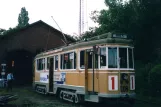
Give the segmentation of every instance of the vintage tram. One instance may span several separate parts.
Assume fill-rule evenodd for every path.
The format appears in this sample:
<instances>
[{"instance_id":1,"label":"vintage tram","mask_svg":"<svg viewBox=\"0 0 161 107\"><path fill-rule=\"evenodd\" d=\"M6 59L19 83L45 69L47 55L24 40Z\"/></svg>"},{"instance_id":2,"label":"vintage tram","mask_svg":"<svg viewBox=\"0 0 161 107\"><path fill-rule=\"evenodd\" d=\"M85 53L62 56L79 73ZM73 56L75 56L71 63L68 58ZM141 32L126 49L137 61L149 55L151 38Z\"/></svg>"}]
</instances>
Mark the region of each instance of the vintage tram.
<instances>
[{"instance_id":1,"label":"vintage tram","mask_svg":"<svg viewBox=\"0 0 161 107\"><path fill-rule=\"evenodd\" d=\"M124 34L106 33L101 35L91 38L85 41L81 41L77 43L71 44L67 46L60 47L56 49L50 50L46 52L43 52L37 55L34 60L34 70L33 87L35 91L43 94L55 94L61 99L70 101L76 103L83 101L98 102L103 101L107 99L112 99L127 98L133 100L135 99L135 78L134 61L133 48L132 40L128 38L128 36Z\"/></svg>"}]
</instances>

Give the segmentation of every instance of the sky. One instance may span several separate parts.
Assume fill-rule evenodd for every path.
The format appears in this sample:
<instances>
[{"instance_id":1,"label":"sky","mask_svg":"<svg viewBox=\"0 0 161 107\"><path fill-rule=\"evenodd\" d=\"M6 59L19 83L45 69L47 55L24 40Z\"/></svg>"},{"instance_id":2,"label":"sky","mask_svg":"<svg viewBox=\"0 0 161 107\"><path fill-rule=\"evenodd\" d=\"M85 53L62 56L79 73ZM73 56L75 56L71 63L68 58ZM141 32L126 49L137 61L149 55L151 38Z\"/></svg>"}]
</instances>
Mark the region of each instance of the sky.
<instances>
[{"instance_id":1,"label":"sky","mask_svg":"<svg viewBox=\"0 0 161 107\"><path fill-rule=\"evenodd\" d=\"M25 7L28 12L29 20L29 22L30 24L39 20L41 20L55 28L59 30L61 30L59 28L60 27L63 33L69 34L70 35L74 35L72 34L78 35L79 29L78 30L79 26L79 0L1 0L0 7L0 28L5 29L11 28L15 27L18 23L18 16L20 12L22 7ZM104 3L104 0L84 0L84 20L85 24L84 26L85 32L89 27L98 26L90 19L89 15L91 12L92 11L97 10L99 11L103 9L107 9L107 8ZM58 23L57 24L54 21L55 20ZM54 20L52 18L51 16L53 16ZM57 25L58 24L60 26L58 27Z\"/></svg>"}]
</instances>

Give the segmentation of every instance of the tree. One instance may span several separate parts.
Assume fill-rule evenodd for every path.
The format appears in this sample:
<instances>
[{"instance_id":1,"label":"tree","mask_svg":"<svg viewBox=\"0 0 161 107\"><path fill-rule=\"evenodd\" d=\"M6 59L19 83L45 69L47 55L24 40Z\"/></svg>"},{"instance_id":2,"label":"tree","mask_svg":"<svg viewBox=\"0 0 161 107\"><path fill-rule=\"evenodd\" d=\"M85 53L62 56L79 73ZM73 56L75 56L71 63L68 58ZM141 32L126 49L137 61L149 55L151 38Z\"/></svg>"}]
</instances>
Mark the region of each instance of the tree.
<instances>
[{"instance_id":1,"label":"tree","mask_svg":"<svg viewBox=\"0 0 161 107\"><path fill-rule=\"evenodd\" d=\"M160 4L161 6L161 1L159 0L130 0L127 2L122 2L125 0L105 0L105 4L109 7L107 10L101 10L100 12L94 11L91 15L91 19L95 22L99 24L99 27L96 28L89 31L84 34L84 37L87 38L92 36L96 36L103 33L112 32L119 32L126 33L132 37L134 41L135 51L135 59L140 60L146 62L144 63L155 61L159 57L161 60L161 29L160 31L161 25L161 9Z\"/></svg>"},{"instance_id":2,"label":"tree","mask_svg":"<svg viewBox=\"0 0 161 107\"><path fill-rule=\"evenodd\" d=\"M25 7L23 7L22 6L21 11L18 18L18 27L23 27L29 24L28 21L29 23L28 10L27 12Z\"/></svg>"},{"instance_id":3,"label":"tree","mask_svg":"<svg viewBox=\"0 0 161 107\"><path fill-rule=\"evenodd\" d=\"M126 0L105 0L105 2L109 9L107 10L101 10L98 16L98 12L93 12L92 17L93 21L98 23L100 25L93 31L95 32L90 31L86 32L84 36L85 37L87 38L94 35L98 35L100 33L104 33L116 31L122 32L132 36L133 37L134 45L135 64L136 78L136 84L137 88L136 92L147 95L150 91L149 95L156 96L161 96L161 91L160 93L161 87L157 84L161 84L161 64L160 66L161 60L161 29L160 31L161 25L161 0L128 0L128 2L124 3L122 2Z\"/></svg>"},{"instance_id":4,"label":"tree","mask_svg":"<svg viewBox=\"0 0 161 107\"><path fill-rule=\"evenodd\" d=\"M0 36L3 35L6 30L5 29L1 29L0 27Z\"/></svg>"}]
</instances>

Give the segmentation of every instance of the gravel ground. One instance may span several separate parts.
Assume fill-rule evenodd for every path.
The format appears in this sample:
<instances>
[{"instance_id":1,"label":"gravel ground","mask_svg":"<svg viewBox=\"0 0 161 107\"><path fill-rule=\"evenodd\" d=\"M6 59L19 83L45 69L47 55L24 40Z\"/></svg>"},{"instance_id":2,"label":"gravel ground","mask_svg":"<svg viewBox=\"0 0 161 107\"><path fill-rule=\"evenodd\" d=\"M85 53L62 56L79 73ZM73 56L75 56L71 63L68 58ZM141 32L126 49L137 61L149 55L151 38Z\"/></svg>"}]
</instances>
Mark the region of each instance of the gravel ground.
<instances>
[{"instance_id":1,"label":"gravel ground","mask_svg":"<svg viewBox=\"0 0 161 107\"><path fill-rule=\"evenodd\" d=\"M61 101L56 98L55 96L51 95L46 96L38 93L34 92L31 87L16 87L15 89L14 87L12 92L6 92L6 90L4 89L0 89L0 94L7 94L5 93L13 94L18 96L18 99L14 101L10 102L5 106L3 107L91 107L89 106L94 107L133 107L130 105L126 103L111 102L99 104L93 103L87 103L89 102L82 104L73 104L69 102L65 101ZM161 106L154 105L152 104L148 104L140 101L136 101L136 103L132 106L134 107L161 107Z\"/></svg>"}]
</instances>

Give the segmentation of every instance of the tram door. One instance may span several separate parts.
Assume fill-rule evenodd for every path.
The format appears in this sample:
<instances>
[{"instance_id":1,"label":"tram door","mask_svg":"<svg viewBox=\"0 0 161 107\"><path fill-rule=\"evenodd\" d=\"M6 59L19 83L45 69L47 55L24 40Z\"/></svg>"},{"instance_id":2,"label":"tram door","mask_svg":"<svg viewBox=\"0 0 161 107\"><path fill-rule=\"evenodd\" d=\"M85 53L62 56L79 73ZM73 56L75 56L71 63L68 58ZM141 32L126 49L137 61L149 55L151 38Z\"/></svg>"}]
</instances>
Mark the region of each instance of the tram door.
<instances>
[{"instance_id":1,"label":"tram door","mask_svg":"<svg viewBox=\"0 0 161 107\"><path fill-rule=\"evenodd\" d=\"M50 64L49 62L49 92L53 92L53 87L54 89L53 85L53 81L54 69L53 71L54 65L54 58L52 56L49 60Z\"/></svg>"},{"instance_id":2,"label":"tram door","mask_svg":"<svg viewBox=\"0 0 161 107\"><path fill-rule=\"evenodd\" d=\"M97 62L98 58L96 58L96 55L98 57L98 55L94 54L93 49L88 49L90 50L86 50L85 53L85 89L86 95L89 94L89 91L93 93L91 94L95 94L97 89L98 89L97 85L98 87L98 78L96 78L97 76L95 74L96 70L94 69L97 68L95 63ZM88 72L89 69L93 69L89 71Z\"/></svg>"}]
</instances>

